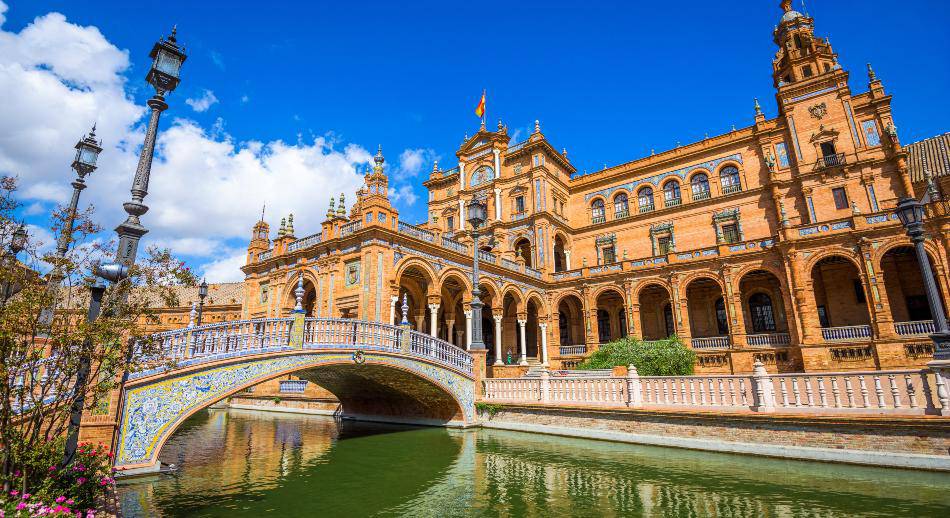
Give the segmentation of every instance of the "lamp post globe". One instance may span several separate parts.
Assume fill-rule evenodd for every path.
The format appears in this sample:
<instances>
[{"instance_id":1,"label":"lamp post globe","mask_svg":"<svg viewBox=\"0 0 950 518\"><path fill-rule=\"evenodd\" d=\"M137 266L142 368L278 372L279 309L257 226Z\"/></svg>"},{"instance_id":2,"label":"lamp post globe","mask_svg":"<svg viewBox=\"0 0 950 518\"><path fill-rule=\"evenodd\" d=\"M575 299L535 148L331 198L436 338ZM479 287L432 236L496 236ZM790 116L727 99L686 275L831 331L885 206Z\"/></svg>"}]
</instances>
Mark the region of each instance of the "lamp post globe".
<instances>
[{"instance_id":1,"label":"lamp post globe","mask_svg":"<svg viewBox=\"0 0 950 518\"><path fill-rule=\"evenodd\" d=\"M925 291L928 301L934 325L934 333L930 335L935 345L934 360L950 363L950 336L942 302L940 298L928 255L924 246L925 236L923 225L924 219L924 204L913 198L905 197L898 201L896 213L914 246L925 287Z\"/></svg>"},{"instance_id":2,"label":"lamp post globe","mask_svg":"<svg viewBox=\"0 0 950 518\"><path fill-rule=\"evenodd\" d=\"M76 150L75 158L71 166L77 173L81 179L92 172L97 168L97 163L98 157L102 150L101 145L101 140L97 142L95 132L96 127L94 124L90 133L83 138L74 146Z\"/></svg>"},{"instance_id":3,"label":"lamp post globe","mask_svg":"<svg viewBox=\"0 0 950 518\"><path fill-rule=\"evenodd\" d=\"M197 321L196 325L201 326L203 307L204 301L208 294L208 285L205 279L202 279L202 281L198 287L199 306L198 310Z\"/></svg>"},{"instance_id":4,"label":"lamp post globe","mask_svg":"<svg viewBox=\"0 0 950 518\"><path fill-rule=\"evenodd\" d=\"M473 268L472 283L472 301L470 305L472 313L472 336L470 350L485 350L485 345L482 338L482 326L481 315L482 303L480 299L479 277L479 229L485 222L487 218L487 205L475 196L467 206L467 219L472 227Z\"/></svg>"},{"instance_id":5,"label":"lamp post globe","mask_svg":"<svg viewBox=\"0 0 950 518\"><path fill-rule=\"evenodd\" d=\"M187 57L184 53L184 49L177 44L177 29L175 26L167 39L162 37L154 45L149 55L152 60L152 64L146 76L146 80L161 94L172 91L176 88L180 80L180 68Z\"/></svg>"},{"instance_id":6,"label":"lamp post globe","mask_svg":"<svg viewBox=\"0 0 950 518\"><path fill-rule=\"evenodd\" d=\"M11 241L9 247L11 253L15 256L25 249L28 238L28 234L25 228L24 224L20 223L15 231L13 232Z\"/></svg>"}]
</instances>

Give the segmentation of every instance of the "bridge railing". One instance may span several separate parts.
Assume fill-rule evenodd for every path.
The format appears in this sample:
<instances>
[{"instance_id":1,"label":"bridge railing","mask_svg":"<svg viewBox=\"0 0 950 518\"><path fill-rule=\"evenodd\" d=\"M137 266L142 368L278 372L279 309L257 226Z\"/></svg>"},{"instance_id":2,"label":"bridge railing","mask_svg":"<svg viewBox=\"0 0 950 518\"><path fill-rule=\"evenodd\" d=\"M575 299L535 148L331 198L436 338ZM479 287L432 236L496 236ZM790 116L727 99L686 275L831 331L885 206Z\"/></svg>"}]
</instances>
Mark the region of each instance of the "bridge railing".
<instances>
[{"instance_id":1,"label":"bridge railing","mask_svg":"<svg viewBox=\"0 0 950 518\"><path fill-rule=\"evenodd\" d=\"M150 368L130 374L132 379L160 372L172 365L182 367L239 356L291 350L291 337L294 331L294 317L285 317L224 322L157 333L146 338L148 347L140 341L138 355ZM360 349L384 351L418 356L450 367L471 375L473 366L471 355L449 343L426 334L383 323L347 319L305 318L300 347L304 349ZM150 356L145 357L144 351L149 351Z\"/></svg>"}]
</instances>

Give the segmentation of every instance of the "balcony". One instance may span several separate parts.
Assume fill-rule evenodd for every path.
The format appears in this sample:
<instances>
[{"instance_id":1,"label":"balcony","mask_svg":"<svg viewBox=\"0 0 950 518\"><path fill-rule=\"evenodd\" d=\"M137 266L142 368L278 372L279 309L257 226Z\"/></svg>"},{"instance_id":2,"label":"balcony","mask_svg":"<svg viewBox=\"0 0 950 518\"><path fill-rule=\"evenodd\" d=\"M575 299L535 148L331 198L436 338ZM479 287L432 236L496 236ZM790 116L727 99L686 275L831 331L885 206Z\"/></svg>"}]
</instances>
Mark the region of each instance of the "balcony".
<instances>
[{"instance_id":1,"label":"balcony","mask_svg":"<svg viewBox=\"0 0 950 518\"><path fill-rule=\"evenodd\" d=\"M737 183L729 185L724 185L722 188L722 194L725 195L741 192L742 190L741 184Z\"/></svg>"},{"instance_id":2,"label":"balcony","mask_svg":"<svg viewBox=\"0 0 950 518\"><path fill-rule=\"evenodd\" d=\"M788 347L790 344L790 335L787 333L766 333L762 334L752 334L746 335L746 340L749 347Z\"/></svg>"},{"instance_id":3,"label":"balcony","mask_svg":"<svg viewBox=\"0 0 950 518\"><path fill-rule=\"evenodd\" d=\"M586 354L586 345L563 345L559 347L560 351L560 356L580 356Z\"/></svg>"},{"instance_id":4,"label":"balcony","mask_svg":"<svg viewBox=\"0 0 950 518\"><path fill-rule=\"evenodd\" d=\"M678 206L682 204L682 200L679 196L675 198L670 198L665 200L664 204L666 208Z\"/></svg>"},{"instance_id":5,"label":"balcony","mask_svg":"<svg viewBox=\"0 0 950 518\"><path fill-rule=\"evenodd\" d=\"M921 321L895 322L894 325L896 333L901 336L927 336L933 334L935 330L934 322L931 320L925 320Z\"/></svg>"},{"instance_id":6,"label":"balcony","mask_svg":"<svg viewBox=\"0 0 950 518\"><path fill-rule=\"evenodd\" d=\"M859 325L855 326L829 327L821 329L822 335L825 341L832 341L863 340L871 338L871 327L868 325Z\"/></svg>"},{"instance_id":7,"label":"balcony","mask_svg":"<svg viewBox=\"0 0 950 518\"><path fill-rule=\"evenodd\" d=\"M592 224L597 224L604 223L605 221L605 216L603 215L595 215L591 217Z\"/></svg>"},{"instance_id":8,"label":"balcony","mask_svg":"<svg viewBox=\"0 0 950 518\"><path fill-rule=\"evenodd\" d=\"M837 154L826 155L819 158L816 165L816 169L821 170L829 168L844 166L846 162L844 153L835 153Z\"/></svg>"},{"instance_id":9,"label":"balcony","mask_svg":"<svg viewBox=\"0 0 950 518\"><path fill-rule=\"evenodd\" d=\"M700 201L709 199L711 196L710 191L706 190L703 191L693 192L692 197L693 201Z\"/></svg>"},{"instance_id":10,"label":"balcony","mask_svg":"<svg viewBox=\"0 0 950 518\"><path fill-rule=\"evenodd\" d=\"M627 209L621 209L623 210L618 210L615 212L615 216L614 216L616 220L624 219L630 216L629 210Z\"/></svg>"},{"instance_id":11,"label":"balcony","mask_svg":"<svg viewBox=\"0 0 950 518\"><path fill-rule=\"evenodd\" d=\"M714 336L712 337L695 337L691 339L691 344L693 349L698 350L729 349L730 345L728 336Z\"/></svg>"},{"instance_id":12,"label":"balcony","mask_svg":"<svg viewBox=\"0 0 950 518\"><path fill-rule=\"evenodd\" d=\"M652 212L655 208L653 204L648 204L650 205L640 205L639 208L639 213L643 214L644 213Z\"/></svg>"}]
</instances>

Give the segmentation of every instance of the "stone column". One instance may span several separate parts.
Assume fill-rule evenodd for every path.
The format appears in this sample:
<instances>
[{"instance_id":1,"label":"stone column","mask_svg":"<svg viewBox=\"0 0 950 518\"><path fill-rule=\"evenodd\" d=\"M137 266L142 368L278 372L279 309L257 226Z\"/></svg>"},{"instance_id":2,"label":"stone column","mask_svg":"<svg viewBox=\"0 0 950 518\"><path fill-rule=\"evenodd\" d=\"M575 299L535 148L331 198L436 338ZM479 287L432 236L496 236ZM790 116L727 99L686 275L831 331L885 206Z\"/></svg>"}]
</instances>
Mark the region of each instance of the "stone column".
<instances>
[{"instance_id":1,"label":"stone column","mask_svg":"<svg viewBox=\"0 0 950 518\"><path fill-rule=\"evenodd\" d=\"M541 343L542 363L544 366L548 366L547 336L547 323L546 322L542 323L539 323Z\"/></svg>"},{"instance_id":2,"label":"stone column","mask_svg":"<svg viewBox=\"0 0 950 518\"><path fill-rule=\"evenodd\" d=\"M501 220L502 218L501 192L501 189L494 189L495 211L495 220Z\"/></svg>"},{"instance_id":3,"label":"stone column","mask_svg":"<svg viewBox=\"0 0 950 518\"><path fill-rule=\"evenodd\" d=\"M495 357L496 355L495 365L503 365L504 363L502 356L502 321L503 317L500 315L492 315L495 323Z\"/></svg>"},{"instance_id":4,"label":"stone column","mask_svg":"<svg viewBox=\"0 0 950 518\"><path fill-rule=\"evenodd\" d=\"M446 340L454 345L459 346L461 341L454 341L453 330L454 332L454 326L455 320L447 318L446 320L447 328L447 336Z\"/></svg>"},{"instance_id":5,"label":"stone column","mask_svg":"<svg viewBox=\"0 0 950 518\"><path fill-rule=\"evenodd\" d=\"M525 328L527 320L518 318L520 319L517 320L519 329L520 337L520 354L519 365L525 366L529 364L527 363L526 350L526 343Z\"/></svg>"},{"instance_id":6,"label":"stone column","mask_svg":"<svg viewBox=\"0 0 950 518\"><path fill-rule=\"evenodd\" d=\"M439 304L429 304L428 307L430 311L430 333L428 333L434 337L437 337L438 321L438 316Z\"/></svg>"},{"instance_id":7,"label":"stone column","mask_svg":"<svg viewBox=\"0 0 950 518\"><path fill-rule=\"evenodd\" d=\"M465 185L464 186L465 170L465 166L464 162L459 162L459 194L464 189Z\"/></svg>"},{"instance_id":8,"label":"stone column","mask_svg":"<svg viewBox=\"0 0 950 518\"><path fill-rule=\"evenodd\" d=\"M424 328L425 310L419 310L415 313L414 317L416 321L416 331L420 332L424 332Z\"/></svg>"},{"instance_id":9,"label":"stone column","mask_svg":"<svg viewBox=\"0 0 950 518\"><path fill-rule=\"evenodd\" d=\"M464 311L466 322L466 350L470 350L471 345L472 341L472 312L470 309Z\"/></svg>"},{"instance_id":10,"label":"stone column","mask_svg":"<svg viewBox=\"0 0 950 518\"><path fill-rule=\"evenodd\" d=\"M565 265L565 270L570 270L572 269L571 264L571 251L569 250L564 250Z\"/></svg>"},{"instance_id":11,"label":"stone column","mask_svg":"<svg viewBox=\"0 0 950 518\"><path fill-rule=\"evenodd\" d=\"M391 296L390 313L390 320L389 320L392 325L396 325L397 323L395 320L395 308L399 297L395 295ZM319 304L318 300L315 304Z\"/></svg>"},{"instance_id":12,"label":"stone column","mask_svg":"<svg viewBox=\"0 0 950 518\"><path fill-rule=\"evenodd\" d=\"M500 150L496 148L497 149L493 149L494 161L494 178L498 178L500 174Z\"/></svg>"},{"instance_id":13,"label":"stone column","mask_svg":"<svg viewBox=\"0 0 950 518\"><path fill-rule=\"evenodd\" d=\"M791 290L793 294L794 304L801 326L801 344L814 345L822 341L820 330L820 324L816 309L813 303L809 298L814 296L809 289L808 283L809 272L804 272L804 267L800 253L793 251L788 254L789 258L789 270L792 283Z\"/></svg>"},{"instance_id":14,"label":"stone column","mask_svg":"<svg viewBox=\"0 0 950 518\"><path fill-rule=\"evenodd\" d=\"M635 338L642 340L643 338L641 321L640 314L640 307L639 303L634 303L636 304L631 304L631 319L635 325L631 325L630 329L628 330L629 334Z\"/></svg>"},{"instance_id":15,"label":"stone column","mask_svg":"<svg viewBox=\"0 0 950 518\"><path fill-rule=\"evenodd\" d=\"M460 231L464 230L465 216L465 212L464 208L465 202L460 196L459 203L459 213L458 230Z\"/></svg>"}]
</instances>

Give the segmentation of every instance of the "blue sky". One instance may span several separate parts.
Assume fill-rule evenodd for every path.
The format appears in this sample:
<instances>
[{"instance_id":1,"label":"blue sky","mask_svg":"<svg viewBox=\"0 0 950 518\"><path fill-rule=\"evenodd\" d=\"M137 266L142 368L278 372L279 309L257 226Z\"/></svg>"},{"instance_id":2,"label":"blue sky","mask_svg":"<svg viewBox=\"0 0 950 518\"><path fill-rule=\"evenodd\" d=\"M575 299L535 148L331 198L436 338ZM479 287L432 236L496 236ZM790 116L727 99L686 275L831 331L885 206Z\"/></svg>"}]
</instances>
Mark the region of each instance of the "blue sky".
<instances>
[{"instance_id":1,"label":"blue sky","mask_svg":"<svg viewBox=\"0 0 950 518\"><path fill-rule=\"evenodd\" d=\"M490 3L420 2L185 2L53 1L9 2L2 34L18 34L48 12L62 13L67 24L96 28L111 46L128 52L127 66L115 65L115 76L130 101L140 108L151 92L142 79L148 65L147 54L154 40L175 24L189 55L162 126L189 130L214 144L226 142L225 156L257 151L249 142L272 143L281 142L299 152L320 137L339 154L343 168L366 161L364 152L382 144L394 183L403 190L397 204L406 220L425 219L425 194L420 184L437 156L449 168L464 134L478 130L473 110L483 88L488 89L488 120L492 128L501 117L515 136L527 134L536 118L555 147L565 147L579 171L598 169L726 131L752 123L752 98L758 96L768 117L776 113L769 68L776 49L770 35L781 14L777 0L683 2L515 2L500 7ZM856 93L866 89L865 63L870 61L893 99L895 119L904 143L950 130L950 101L945 91L950 80L950 2L914 2L813 0L806 6L820 36L829 36ZM217 228L218 236L190 230L175 242L174 215L158 216L157 241L180 245L176 251L202 270L228 254L235 259L246 242L245 234L231 228L249 228L258 214L245 208L241 214L217 213L240 221L237 227ZM267 199L272 226L285 212L320 214L330 194L317 175L290 187L298 194L293 203L319 205L319 211ZM33 195L41 208L61 198L38 187ZM297 219L298 236L318 228L319 222ZM141 119L117 117L129 124L128 139L140 132ZM126 193L132 170L107 173L127 178L118 190ZM68 183L68 148L62 166L62 184ZM254 185L241 185L248 198L255 196ZM32 219L39 223L44 213L34 207ZM299 175L288 175L278 181L292 184ZM176 164L170 139L168 166ZM201 99L216 101L202 111ZM217 267L234 269L237 259ZM241 177L253 184L253 171ZM75 125L72 143L82 134ZM4 142L0 137L0 170ZM29 184L29 171L19 171ZM143 221L151 228L151 212ZM281 197L277 188L266 195Z\"/></svg>"}]
</instances>

